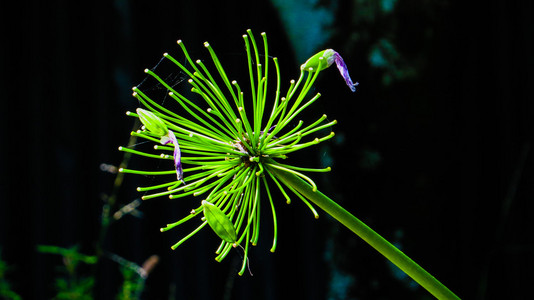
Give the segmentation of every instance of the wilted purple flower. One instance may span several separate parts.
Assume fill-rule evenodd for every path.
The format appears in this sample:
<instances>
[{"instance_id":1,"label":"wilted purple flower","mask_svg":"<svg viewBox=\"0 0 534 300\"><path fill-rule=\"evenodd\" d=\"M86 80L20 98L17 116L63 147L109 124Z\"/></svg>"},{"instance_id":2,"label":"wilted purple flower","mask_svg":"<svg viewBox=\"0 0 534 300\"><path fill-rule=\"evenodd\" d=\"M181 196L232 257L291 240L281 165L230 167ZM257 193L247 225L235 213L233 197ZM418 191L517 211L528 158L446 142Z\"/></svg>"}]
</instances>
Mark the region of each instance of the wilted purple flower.
<instances>
[{"instance_id":1,"label":"wilted purple flower","mask_svg":"<svg viewBox=\"0 0 534 300\"><path fill-rule=\"evenodd\" d=\"M358 84L358 82L354 83L353 82L349 75L347 66L346 65L342 57L336 52L332 50L334 52L333 54L336 65L342 76L345 80L347 85L348 85L352 92L356 92L356 87Z\"/></svg>"},{"instance_id":2,"label":"wilted purple flower","mask_svg":"<svg viewBox=\"0 0 534 300\"><path fill-rule=\"evenodd\" d=\"M174 163L177 175L177 179L183 183L185 184L184 180L183 179L183 170L181 162L181 153L177 139L174 133L170 130L168 130L168 134L166 136L162 137L161 142L162 145L166 145L170 143L174 145L174 151L173 153Z\"/></svg>"}]
</instances>

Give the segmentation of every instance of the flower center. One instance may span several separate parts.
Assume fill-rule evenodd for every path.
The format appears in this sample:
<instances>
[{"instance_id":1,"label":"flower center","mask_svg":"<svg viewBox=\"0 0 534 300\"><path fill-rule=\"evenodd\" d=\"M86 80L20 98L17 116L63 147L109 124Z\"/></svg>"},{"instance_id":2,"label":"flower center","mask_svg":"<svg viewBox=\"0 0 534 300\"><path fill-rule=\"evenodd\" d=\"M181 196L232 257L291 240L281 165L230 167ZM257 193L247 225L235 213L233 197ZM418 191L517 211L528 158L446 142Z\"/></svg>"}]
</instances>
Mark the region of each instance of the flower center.
<instances>
[{"instance_id":1,"label":"flower center","mask_svg":"<svg viewBox=\"0 0 534 300\"><path fill-rule=\"evenodd\" d=\"M244 137L244 140L237 140L232 144L234 148L238 151L242 153L241 158L242 161L246 168L257 164L260 162L261 154L257 148L251 146L249 142L250 142L248 138ZM250 150L248 149L251 148Z\"/></svg>"}]
</instances>

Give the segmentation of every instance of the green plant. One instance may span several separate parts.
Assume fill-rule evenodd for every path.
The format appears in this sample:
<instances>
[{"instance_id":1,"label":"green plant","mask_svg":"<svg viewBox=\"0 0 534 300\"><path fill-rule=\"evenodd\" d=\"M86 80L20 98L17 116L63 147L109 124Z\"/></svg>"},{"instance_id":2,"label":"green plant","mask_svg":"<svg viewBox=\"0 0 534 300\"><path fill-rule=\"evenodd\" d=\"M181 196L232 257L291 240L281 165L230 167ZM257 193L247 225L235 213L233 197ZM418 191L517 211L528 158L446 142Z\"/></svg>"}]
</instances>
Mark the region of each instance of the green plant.
<instances>
[{"instance_id":1,"label":"green plant","mask_svg":"<svg viewBox=\"0 0 534 300\"><path fill-rule=\"evenodd\" d=\"M184 218L166 226L160 231L167 231L198 216L202 221L198 227L170 248L176 248L208 224L221 239L216 259L221 262L233 247L244 244L244 257L240 274L244 274L250 244L256 245L259 234L259 218L262 207L262 193L266 193L273 220L274 236L271 251L276 250L277 230L276 212L270 182L280 191L289 204L293 194L306 204L317 218L314 203L366 241L439 299L457 299L453 293L409 258L354 216L319 191L314 181L302 172L329 172L330 168L316 169L293 166L280 162L297 151L323 142L335 136L329 129L336 121L328 122L325 114L313 122L295 121L302 112L322 95L307 96L320 72L335 63L350 89L354 92L356 84L349 77L347 67L338 53L330 49L324 50L313 56L301 66L299 79L291 81L287 93L282 93L278 59L269 57L266 34L262 33L263 56L250 29L243 37L246 49L250 86L244 90L235 80L231 82L210 44L205 43L216 70L215 77L201 60L193 62L182 41L178 41L187 62L186 66L167 53L163 56L188 77L192 92L199 95L207 109L182 94L153 71L146 68L145 72L168 90L168 96L176 101L184 111L179 114L168 109L143 92L138 86L133 88L134 96L144 108L139 108L136 113L128 112L129 116L138 117L143 124L141 129L130 134L154 142L157 153L149 153L122 146L119 150L147 157L173 161L173 169L166 171L146 171L121 168L119 172L149 175L176 175L176 180L148 187L139 187L138 191L146 193L143 199L167 196L173 199L192 195L201 197L200 205ZM276 70L273 75L271 62ZM273 79L275 88L271 93Z\"/></svg>"},{"instance_id":2,"label":"green plant","mask_svg":"<svg viewBox=\"0 0 534 300\"><path fill-rule=\"evenodd\" d=\"M97 257L82 254L78 251L78 247L64 248L56 246L40 245L37 248L38 252L59 255L63 257L63 265L60 269L64 276L57 277L55 281L55 286L57 293L53 299L78 299L89 300L94 298L91 295L95 280L93 276L80 276L77 270L80 263L92 265L97 264Z\"/></svg>"},{"instance_id":3,"label":"green plant","mask_svg":"<svg viewBox=\"0 0 534 300\"><path fill-rule=\"evenodd\" d=\"M20 295L19 295L14 291L12 290L11 283L8 281L6 277L6 273L8 273L11 268L1 257L2 252L0 247L0 298L3 299L7 299L18 300L22 299Z\"/></svg>"}]
</instances>

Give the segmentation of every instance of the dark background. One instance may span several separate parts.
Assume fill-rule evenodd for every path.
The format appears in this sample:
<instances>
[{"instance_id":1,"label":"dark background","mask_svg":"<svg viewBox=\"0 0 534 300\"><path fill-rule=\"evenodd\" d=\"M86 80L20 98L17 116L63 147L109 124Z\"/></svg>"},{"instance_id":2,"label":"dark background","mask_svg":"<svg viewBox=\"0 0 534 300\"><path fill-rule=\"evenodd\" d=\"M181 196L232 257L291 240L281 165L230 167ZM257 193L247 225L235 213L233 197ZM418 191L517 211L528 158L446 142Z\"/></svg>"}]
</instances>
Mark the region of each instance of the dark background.
<instances>
[{"instance_id":1,"label":"dark background","mask_svg":"<svg viewBox=\"0 0 534 300\"><path fill-rule=\"evenodd\" d=\"M295 292L299 299L431 299L428 293L397 272L378 253L323 213L316 221L302 203L279 204L279 245L275 254L269 252L271 235L267 230L249 256L253 275L236 276L241 257L235 250L220 264L213 260L218 241L207 229L173 252L169 247L187 233L188 226L160 234L159 228L186 215L197 199L153 199L139 206L142 217L127 216L109 226L106 236L100 239L102 208L112 191L115 175L101 170L101 163L118 166L123 157L116 147L127 144L134 121L123 114L138 107L130 88L144 79L143 68L155 66L163 52L180 53L175 41L182 38L194 58L207 55L201 44L207 40L221 56L239 57L244 51L241 35L248 29L268 32L271 55L279 56L285 82L297 76L303 48L310 53L331 47L342 54L354 80L361 84L353 95L333 67L322 74L315 87L324 95L310 111L313 118L323 113L340 122L334 128L336 138L293 159L309 166L331 165L334 171L324 176L313 176L322 190L401 249L464 299L527 299L533 280L533 236L531 226L534 193L533 150L533 26L531 1L495 1L466 5L464 1L310 1L308 7L274 5L267 1L113 1L30 1L13 3L4 0L1 5L0 88L1 105L0 128L0 237L1 257L10 267L4 278L23 299L49 299L55 296L54 280L65 276L59 255L39 253L35 247L40 244L68 247L78 245L79 252L93 256L98 248L139 264L155 253L161 261L147 279L142 299L279 299ZM123 283L117 263L104 256L96 266L79 266L76 277L96 276L94 299L113 299ZM134 187L146 185L152 179L128 174L118 191L115 210L139 197ZM324 22L324 17L304 14L311 7L330 11L329 34L293 37L291 27L308 28ZM310 38L319 42L314 50L300 44ZM244 72L242 66L230 65L226 72Z\"/></svg>"}]
</instances>

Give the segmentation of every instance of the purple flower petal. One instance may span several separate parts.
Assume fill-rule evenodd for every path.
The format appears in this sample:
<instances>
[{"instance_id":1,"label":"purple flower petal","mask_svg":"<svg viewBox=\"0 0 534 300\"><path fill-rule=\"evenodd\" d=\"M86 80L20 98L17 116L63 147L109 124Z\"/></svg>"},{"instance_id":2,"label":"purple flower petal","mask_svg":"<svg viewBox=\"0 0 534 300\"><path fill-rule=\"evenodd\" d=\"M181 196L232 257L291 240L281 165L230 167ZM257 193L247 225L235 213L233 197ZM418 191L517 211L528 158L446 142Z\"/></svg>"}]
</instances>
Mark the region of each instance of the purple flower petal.
<instances>
[{"instance_id":1,"label":"purple flower petal","mask_svg":"<svg viewBox=\"0 0 534 300\"><path fill-rule=\"evenodd\" d=\"M356 92L356 87L358 84L358 82L354 83L353 82L349 75L347 66L341 56L336 52L334 52L333 57L334 55L334 60L340 73L345 80L347 85L348 85L352 92Z\"/></svg>"},{"instance_id":2,"label":"purple flower petal","mask_svg":"<svg viewBox=\"0 0 534 300\"><path fill-rule=\"evenodd\" d=\"M184 180L183 179L183 170L181 162L181 153L177 139L174 133L170 130L169 129L168 134L166 139L162 138L161 143L164 145L170 143L174 145L174 154L173 152L174 163L177 175L177 179L183 183L185 184Z\"/></svg>"}]
</instances>

